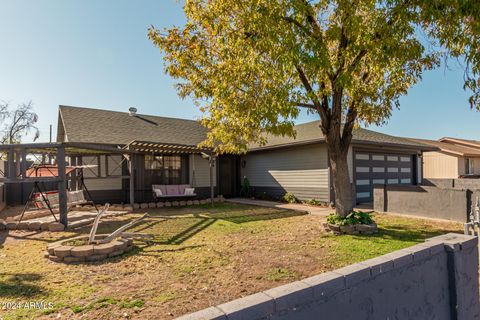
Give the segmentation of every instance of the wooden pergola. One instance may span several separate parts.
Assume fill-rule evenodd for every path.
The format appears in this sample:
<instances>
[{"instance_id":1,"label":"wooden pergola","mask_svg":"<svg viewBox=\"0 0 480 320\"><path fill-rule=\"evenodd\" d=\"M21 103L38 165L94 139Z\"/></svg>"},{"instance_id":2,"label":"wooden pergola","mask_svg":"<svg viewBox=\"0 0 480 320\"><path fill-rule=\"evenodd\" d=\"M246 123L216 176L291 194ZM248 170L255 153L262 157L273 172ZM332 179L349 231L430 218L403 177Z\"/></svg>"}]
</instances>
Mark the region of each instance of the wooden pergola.
<instances>
[{"instance_id":1,"label":"wooden pergola","mask_svg":"<svg viewBox=\"0 0 480 320\"><path fill-rule=\"evenodd\" d=\"M100 177L100 168L98 168L98 176L88 179L103 178L129 179L129 200L132 205L135 201L134 166L134 155L139 154L159 153L180 154L201 154L209 159L210 165L210 186L212 202L214 197L213 174L214 156L212 150L199 148L195 146L170 144L142 141L133 141L124 146L90 143L80 143L72 142L50 143L0 144L0 154L7 162L6 172L0 172L0 183L12 184L19 183L57 182L58 186L60 221L66 228L68 224L67 209L67 182L69 178L76 189L76 176L67 177L66 171L67 167L66 157L70 157L70 166L82 165L82 156L122 155L122 161L127 161L129 174L104 177ZM41 155L44 162L47 155L49 159L55 158L58 176L48 176L44 177L27 175L28 165L27 154Z\"/></svg>"}]
</instances>

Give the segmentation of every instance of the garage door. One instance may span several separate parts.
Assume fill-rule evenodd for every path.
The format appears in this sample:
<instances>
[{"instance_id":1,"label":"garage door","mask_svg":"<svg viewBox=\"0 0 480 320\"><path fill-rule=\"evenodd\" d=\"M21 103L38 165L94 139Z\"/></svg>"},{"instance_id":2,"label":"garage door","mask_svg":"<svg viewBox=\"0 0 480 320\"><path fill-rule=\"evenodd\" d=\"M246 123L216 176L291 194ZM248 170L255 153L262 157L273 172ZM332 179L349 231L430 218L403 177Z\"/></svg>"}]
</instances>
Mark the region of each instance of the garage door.
<instances>
[{"instance_id":1,"label":"garage door","mask_svg":"<svg viewBox=\"0 0 480 320\"><path fill-rule=\"evenodd\" d=\"M361 203L373 201L373 184L414 184L414 168L413 163L414 155L375 153L363 152L357 151L354 156L354 181L355 185L357 202Z\"/></svg>"}]
</instances>

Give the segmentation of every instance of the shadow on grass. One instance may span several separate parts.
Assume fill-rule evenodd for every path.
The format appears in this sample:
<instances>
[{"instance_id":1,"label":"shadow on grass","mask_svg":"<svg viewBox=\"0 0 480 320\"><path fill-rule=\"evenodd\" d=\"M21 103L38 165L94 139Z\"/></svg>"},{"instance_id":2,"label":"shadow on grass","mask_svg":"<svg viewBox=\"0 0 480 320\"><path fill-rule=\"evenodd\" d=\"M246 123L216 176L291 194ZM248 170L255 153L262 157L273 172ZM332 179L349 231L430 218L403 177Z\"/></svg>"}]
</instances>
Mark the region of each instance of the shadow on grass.
<instances>
[{"instance_id":1,"label":"shadow on grass","mask_svg":"<svg viewBox=\"0 0 480 320\"><path fill-rule=\"evenodd\" d=\"M149 236L145 238L136 239L137 249L128 254L94 263L99 264L119 261L122 257L126 257L136 253L142 254L148 252L149 247L157 245L180 245L192 237L208 228L217 221L222 220L237 224L258 221L262 221L287 218L297 216L305 215L306 213L296 211L275 209L276 208L253 208L240 205L223 204L219 204L214 207L207 205L194 207L191 211L184 209L177 211L177 215L173 215L172 212L162 215L157 212L148 213L152 215L126 231L136 233L142 233ZM19 239L26 239L35 241L52 242L66 239L75 236L89 234L91 227L87 226L56 236L52 234L52 238L44 238L36 237L37 232L25 234L21 234L9 235ZM116 230L139 216L135 216L124 220L110 219L103 219L98 227L97 234L109 234ZM150 252L156 252L180 250L184 250L196 247L194 246L188 246L183 248L168 250L150 250Z\"/></svg>"},{"instance_id":2,"label":"shadow on grass","mask_svg":"<svg viewBox=\"0 0 480 320\"><path fill-rule=\"evenodd\" d=\"M378 227L378 233L371 235L364 235L360 234L356 235L351 235L352 238L360 240L383 239L404 241L415 242L419 243L424 241L429 238L448 233L459 233L459 229L425 229L414 226L402 225L394 225L390 226L380 225Z\"/></svg>"},{"instance_id":3,"label":"shadow on grass","mask_svg":"<svg viewBox=\"0 0 480 320\"><path fill-rule=\"evenodd\" d=\"M41 287L35 284L34 283L42 278L41 275L36 273L20 274L0 273L0 297L31 297L39 295L45 293L45 290Z\"/></svg>"}]
</instances>

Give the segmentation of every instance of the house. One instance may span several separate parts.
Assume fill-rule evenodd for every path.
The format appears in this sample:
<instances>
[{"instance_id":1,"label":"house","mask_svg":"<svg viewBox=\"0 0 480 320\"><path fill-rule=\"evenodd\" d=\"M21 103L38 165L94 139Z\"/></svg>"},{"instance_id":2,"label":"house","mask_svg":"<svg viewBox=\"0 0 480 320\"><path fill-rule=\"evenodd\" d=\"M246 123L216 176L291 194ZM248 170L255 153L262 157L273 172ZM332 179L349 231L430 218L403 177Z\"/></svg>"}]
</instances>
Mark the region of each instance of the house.
<instances>
[{"instance_id":1,"label":"house","mask_svg":"<svg viewBox=\"0 0 480 320\"><path fill-rule=\"evenodd\" d=\"M195 193L200 197L210 197L210 166L208 160L196 146L205 139L206 129L197 121L137 114L135 108L130 108L129 112L120 112L96 109L67 106L59 106L57 134L57 142L75 143L131 149L135 149L134 160L134 181L132 186L135 191L134 197L136 202L145 202L152 201L152 185L174 185L189 184L195 188ZM129 169L121 154L107 154L80 156L69 161L79 165L92 165L97 166L98 170L93 169L84 170L85 184L95 200L99 202L107 201L112 202L129 202L129 191L131 186L125 177L128 173ZM213 172L212 179L213 187L217 193L217 172L220 167L227 173L226 178L236 184L234 168L229 167L224 170L224 158L219 158L219 165ZM228 193L225 186L222 191Z\"/></svg>"},{"instance_id":2,"label":"house","mask_svg":"<svg viewBox=\"0 0 480 320\"><path fill-rule=\"evenodd\" d=\"M478 141L446 137L437 141L433 140L415 139L413 141L438 148L438 151L433 151L425 152L423 156L423 176L427 179L456 179L462 177L466 177L474 175L480 175L480 142Z\"/></svg>"},{"instance_id":3,"label":"house","mask_svg":"<svg viewBox=\"0 0 480 320\"><path fill-rule=\"evenodd\" d=\"M151 201L151 184L189 184L195 187L197 195L207 197L209 193L209 162L201 152L178 152L183 148L195 148L205 137L207 130L196 121L138 114L134 111L122 112L65 106L59 107L57 142L89 143L127 148L133 144L140 153L135 155L135 199L139 201ZM333 201L334 195L326 145L318 121L296 125L297 138L269 136L267 144L262 146L252 145L246 155L220 155L216 160L213 181L215 193L227 197L238 196L242 179L247 178L255 194L279 198L289 191L302 200L314 199L326 202ZM422 178L422 152L438 149L418 142L359 128L354 130L354 135L348 156L349 175L358 203L373 201L373 184L399 184L410 185L420 183ZM87 186L97 201L127 201L128 183L122 179L122 172L127 170L126 165L113 167L121 161L121 155L101 155L77 159L83 164L102 164L100 172L91 172L86 174L96 175L98 179L86 180ZM148 145L159 145L176 146L176 149L149 152Z\"/></svg>"},{"instance_id":4,"label":"house","mask_svg":"<svg viewBox=\"0 0 480 320\"><path fill-rule=\"evenodd\" d=\"M261 146L251 146L249 152L241 158L241 175L249 179L250 185L254 187L257 196L264 193L280 198L285 192L291 192L300 200L314 199L325 202L334 202L334 195L331 172L329 168L327 147L319 125L319 120L295 126L296 138L268 136L268 144ZM436 150L436 148L403 138L380 133L362 128L355 128L353 134L353 138L347 157L349 174L355 196L356 203L365 203L373 201L373 184L391 184L414 185L422 182L422 165L421 156L424 151Z\"/></svg>"}]
</instances>

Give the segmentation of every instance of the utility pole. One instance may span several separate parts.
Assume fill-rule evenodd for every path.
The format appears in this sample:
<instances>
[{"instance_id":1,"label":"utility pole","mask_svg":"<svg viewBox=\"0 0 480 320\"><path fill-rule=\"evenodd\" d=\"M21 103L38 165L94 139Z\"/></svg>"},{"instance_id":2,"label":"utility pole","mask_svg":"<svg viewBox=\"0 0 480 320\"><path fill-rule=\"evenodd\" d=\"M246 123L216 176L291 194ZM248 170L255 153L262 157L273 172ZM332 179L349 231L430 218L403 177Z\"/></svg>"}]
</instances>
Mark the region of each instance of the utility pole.
<instances>
[{"instance_id":1,"label":"utility pole","mask_svg":"<svg viewBox=\"0 0 480 320\"><path fill-rule=\"evenodd\" d=\"M52 124L50 124L49 129L49 138L50 136L49 140L51 144L52 141Z\"/></svg>"}]
</instances>

